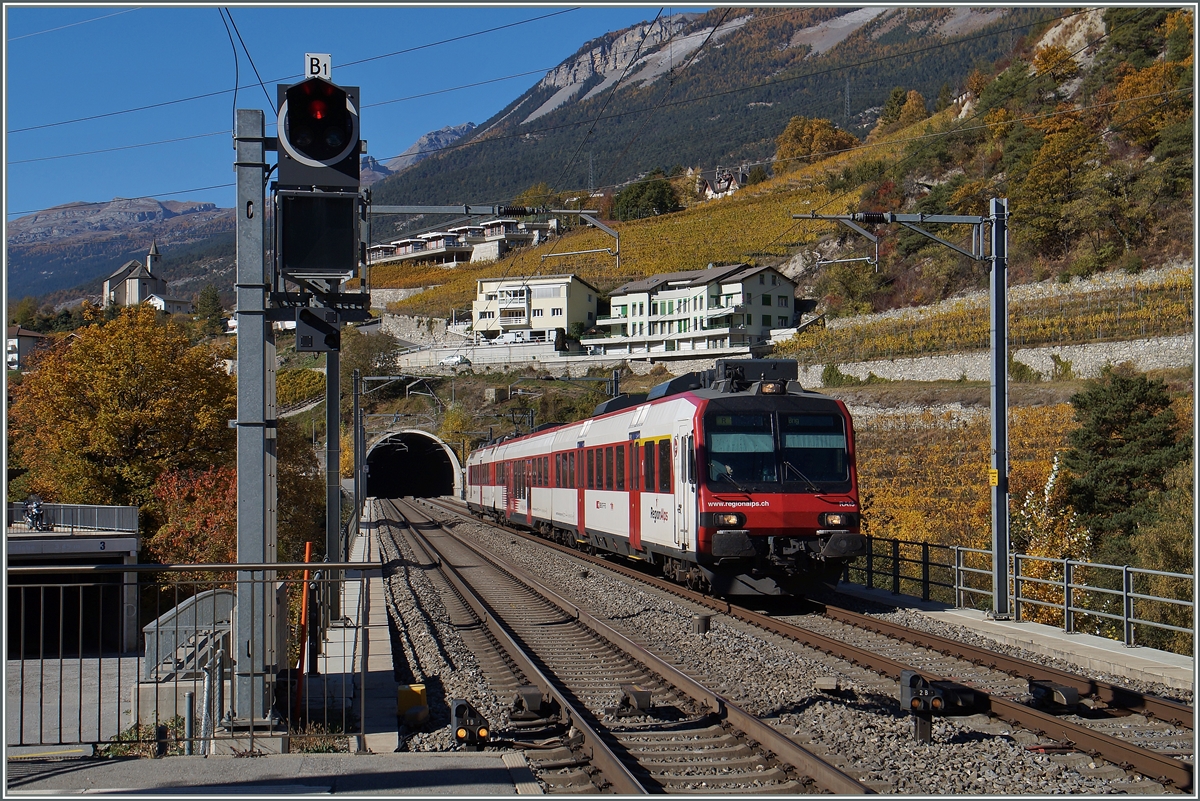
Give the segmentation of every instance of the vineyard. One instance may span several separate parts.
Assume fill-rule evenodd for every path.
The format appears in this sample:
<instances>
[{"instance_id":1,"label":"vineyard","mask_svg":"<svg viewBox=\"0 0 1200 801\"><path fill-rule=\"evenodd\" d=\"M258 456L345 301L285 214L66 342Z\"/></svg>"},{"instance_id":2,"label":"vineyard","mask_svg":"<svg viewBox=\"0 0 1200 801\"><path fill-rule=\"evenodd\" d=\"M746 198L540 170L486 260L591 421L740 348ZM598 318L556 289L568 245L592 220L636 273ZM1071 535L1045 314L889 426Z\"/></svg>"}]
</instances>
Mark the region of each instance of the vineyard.
<instances>
[{"instance_id":1,"label":"vineyard","mask_svg":"<svg viewBox=\"0 0 1200 801\"><path fill-rule=\"evenodd\" d=\"M614 247L613 238L593 228L575 228L560 238L532 248L519 249L497 262L446 269L434 264L388 265L371 269L371 288L404 288L429 287L426 291L388 306L390 312L416 316L444 316L447 309L468 307L474 298L478 278L574 273L606 293L626 282L661 273L705 268L711 263L779 261L789 258L799 247L814 245L820 237L831 232L835 223L794 221L790 215L814 211L825 214L846 212L858 199L856 193L832 195L827 187L827 176L839 174L856 158L868 153L873 158L896 158L902 150L901 132L887 139L849 151L768 180L726 198L697 203L680 212L621 223L610 223L620 234L620 271L615 269L615 259L607 254L553 255Z\"/></svg>"},{"instance_id":2,"label":"vineyard","mask_svg":"<svg viewBox=\"0 0 1200 801\"><path fill-rule=\"evenodd\" d=\"M986 410L936 413L928 411L858 414L855 419L856 449L864 522L869 534L877 537L977 548L990 548L991 512L988 473L990 466L990 417ZM1009 489L1014 517L1030 491L1041 494L1052 471L1056 455L1068 448L1068 434L1077 427L1070 403L1011 408L1009 419ZM1189 393L1173 401L1181 435L1190 430L1195 399ZM1014 547L1027 545L1014 525Z\"/></svg>"},{"instance_id":3,"label":"vineyard","mask_svg":"<svg viewBox=\"0 0 1200 801\"><path fill-rule=\"evenodd\" d=\"M1009 342L1016 347L1177 335L1191 332L1194 326L1193 279L1190 269L1171 270L1162 282L1135 282L1126 292L1100 291L1013 302L1009 307ZM775 355L792 357L806 365L830 364L988 349L990 337L987 299L958 302L947 308L923 309L911 315L822 328L810 328L776 347Z\"/></svg>"}]
</instances>

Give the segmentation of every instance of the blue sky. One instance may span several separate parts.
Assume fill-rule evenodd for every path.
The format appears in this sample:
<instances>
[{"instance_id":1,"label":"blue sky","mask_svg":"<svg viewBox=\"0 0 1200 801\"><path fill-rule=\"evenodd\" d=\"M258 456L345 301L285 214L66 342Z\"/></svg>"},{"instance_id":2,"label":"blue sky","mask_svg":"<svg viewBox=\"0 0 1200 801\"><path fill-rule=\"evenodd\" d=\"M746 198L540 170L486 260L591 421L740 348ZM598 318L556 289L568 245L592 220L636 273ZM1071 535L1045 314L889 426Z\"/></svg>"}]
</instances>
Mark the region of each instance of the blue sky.
<instances>
[{"instance_id":1,"label":"blue sky","mask_svg":"<svg viewBox=\"0 0 1200 801\"><path fill-rule=\"evenodd\" d=\"M5 6L5 210L7 219L62 203L154 195L163 200L201 200L232 207L234 195L233 183L231 135L235 79L234 52L218 6ZM254 66L231 28L237 48L237 107L266 109L269 135L274 135L274 118L254 69L274 102L277 84L299 81L305 52L331 53L334 82L361 87L362 129L370 154L382 162L401 153L425 132L467 122L482 123L593 37L656 17L658 6L296 6L233 6L228 7ZM169 102L200 95L211 95L186 102ZM696 9L664 8L664 14ZM133 148L127 146L181 140ZM146 110L111 114L147 106Z\"/></svg>"}]
</instances>

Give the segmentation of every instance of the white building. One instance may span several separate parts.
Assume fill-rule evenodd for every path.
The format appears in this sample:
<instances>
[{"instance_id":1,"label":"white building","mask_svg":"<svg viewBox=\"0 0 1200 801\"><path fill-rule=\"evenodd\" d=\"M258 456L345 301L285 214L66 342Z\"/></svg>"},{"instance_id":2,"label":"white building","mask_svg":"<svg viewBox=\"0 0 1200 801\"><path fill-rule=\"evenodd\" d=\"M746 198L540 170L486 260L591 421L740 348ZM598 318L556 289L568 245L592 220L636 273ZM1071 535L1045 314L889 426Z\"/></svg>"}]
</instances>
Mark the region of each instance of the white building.
<instances>
[{"instance_id":1,"label":"white building","mask_svg":"<svg viewBox=\"0 0 1200 801\"><path fill-rule=\"evenodd\" d=\"M193 310L192 302L188 299L172 298L155 293L150 295L147 301L150 305L159 310L171 314L191 314Z\"/></svg>"},{"instance_id":2,"label":"white building","mask_svg":"<svg viewBox=\"0 0 1200 801\"><path fill-rule=\"evenodd\" d=\"M129 261L104 281L102 293L102 306L107 307L112 305L123 306L134 306L150 300L153 295L165 296L167 285L165 281L154 273L154 269L161 256L156 245L153 241L144 266L136 260Z\"/></svg>"},{"instance_id":3,"label":"white building","mask_svg":"<svg viewBox=\"0 0 1200 801\"><path fill-rule=\"evenodd\" d=\"M52 338L41 333L25 329L18 325L7 327L6 348L6 369L10 371L26 369L27 364L26 360L33 351L51 342Z\"/></svg>"},{"instance_id":4,"label":"white building","mask_svg":"<svg viewBox=\"0 0 1200 801\"><path fill-rule=\"evenodd\" d=\"M595 323L599 293L593 286L573 275L563 274L546 276L482 279L477 282L477 296L472 305L473 328L476 336L489 341L514 342L554 342L557 329L569 330L574 323L581 323L585 328Z\"/></svg>"},{"instance_id":5,"label":"white building","mask_svg":"<svg viewBox=\"0 0 1200 801\"><path fill-rule=\"evenodd\" d=\"M608 354L625 354L681 351L739 349L766 344L772 337L772 332L793 327L796 318L795 283L773 268L735 264L720 266L710 265L708 269L661 274L626 284L612 291L610 315L597 320L597 327L608 327L608 336L588 339L583 343L593 351Z\"/></svg>"}]
</instances>

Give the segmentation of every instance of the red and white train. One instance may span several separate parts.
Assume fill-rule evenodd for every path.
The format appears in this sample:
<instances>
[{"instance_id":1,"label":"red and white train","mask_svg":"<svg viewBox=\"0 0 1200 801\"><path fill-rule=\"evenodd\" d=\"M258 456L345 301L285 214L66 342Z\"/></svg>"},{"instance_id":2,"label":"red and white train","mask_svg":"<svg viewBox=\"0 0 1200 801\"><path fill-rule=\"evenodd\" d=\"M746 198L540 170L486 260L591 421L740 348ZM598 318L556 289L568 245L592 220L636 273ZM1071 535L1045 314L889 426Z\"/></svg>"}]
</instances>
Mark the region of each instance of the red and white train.
<instances>
[{"instance_id":1,"label":"red and white train","mask_svg":"<svg viewBox=\"0 0 1200 801\"><path fill-rule=\"evenodd\" d=\"M467 461L466 502L473 513L531 529L565 544L651 562L673 579L718 595L803 594L816 583L833 583L847 561L866 552L860 522L852 420L843 402L801 388L796 381L796 362L783 360L718 360L714 370L677 377L642 395L621 396L599 405L593 418L491 443L472 452Z\"/></svg>"}]
</instances>

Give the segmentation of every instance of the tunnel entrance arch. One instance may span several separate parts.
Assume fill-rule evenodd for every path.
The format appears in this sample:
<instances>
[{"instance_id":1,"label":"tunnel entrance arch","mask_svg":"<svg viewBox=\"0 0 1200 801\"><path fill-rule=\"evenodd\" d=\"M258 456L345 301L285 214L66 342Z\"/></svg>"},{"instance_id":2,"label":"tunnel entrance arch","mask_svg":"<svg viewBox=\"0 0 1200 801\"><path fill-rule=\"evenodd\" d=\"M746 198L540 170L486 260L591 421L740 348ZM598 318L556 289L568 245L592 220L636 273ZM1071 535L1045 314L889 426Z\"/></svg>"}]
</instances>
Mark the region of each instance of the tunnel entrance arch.
<instances>
[{"instance_id":1,"label":"tunnel entrance arch","mask_svg":"<svg viewBox=\"0 0 1200 801\"><path fill-rule=\"evenodd\" d=\"M386 432L368 447L366 458L367 472L366 495L377 497L433 497L447 495L462 497L462 466L454 449L435 435L416 429Z\"/></svg>"}]
</instances>

